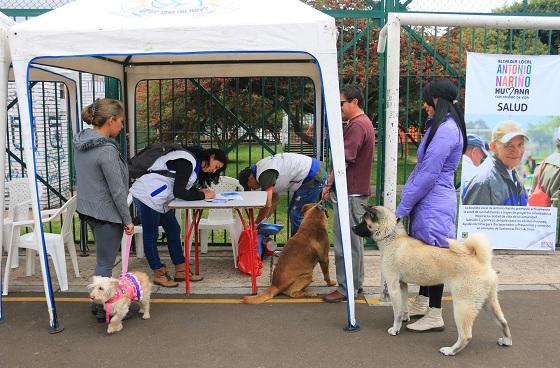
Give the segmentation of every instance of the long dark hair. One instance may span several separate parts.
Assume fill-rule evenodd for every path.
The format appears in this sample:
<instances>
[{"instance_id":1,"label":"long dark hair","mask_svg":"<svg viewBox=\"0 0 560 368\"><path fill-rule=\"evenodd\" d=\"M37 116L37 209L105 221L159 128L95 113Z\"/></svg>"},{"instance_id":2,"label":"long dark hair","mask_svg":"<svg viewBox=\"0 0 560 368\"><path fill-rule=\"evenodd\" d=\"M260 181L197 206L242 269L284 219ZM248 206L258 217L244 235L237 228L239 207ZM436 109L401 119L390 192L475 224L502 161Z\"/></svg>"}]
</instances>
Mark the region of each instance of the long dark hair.
<instances>
[{"instance_id":1,"label":"long dark hair","mask_svg":"<svg viewBox=\"0 0 560 368\"><path fill-rule=\"evenodd\" d=\"M422 94L424 102L435 108L435 114L433 118L433 122L424 147L425 153L438 128L443 122L449 113L461 132L463 139L463 153L465 153L467 146L467 139L466 126L464 118L464 113L457 102L459 91L458 89L449 79L433 80L423 88ZM437 106L434 102L434 98L438 98Z\"/></svg>"},{"instance_id":2,"label":"long dark hair","mask_svg":"<svg viewBox=\"0 0 560 368\"><path fill-rule=\"evenodd\" d=\"M205 149L199 145L193 145L191 146L183 147L192 154L200 164L205 160L208 164L210 161L210 157L214 154L214 159L223 163L223 167L215 172L214 173L199 171L197 178L198 184L203 187L208 187L212 184L217 184L221 173L224 172L227 166L228 160L226 153L223 150L215 148Z\"/></svg>"}]
</instances>

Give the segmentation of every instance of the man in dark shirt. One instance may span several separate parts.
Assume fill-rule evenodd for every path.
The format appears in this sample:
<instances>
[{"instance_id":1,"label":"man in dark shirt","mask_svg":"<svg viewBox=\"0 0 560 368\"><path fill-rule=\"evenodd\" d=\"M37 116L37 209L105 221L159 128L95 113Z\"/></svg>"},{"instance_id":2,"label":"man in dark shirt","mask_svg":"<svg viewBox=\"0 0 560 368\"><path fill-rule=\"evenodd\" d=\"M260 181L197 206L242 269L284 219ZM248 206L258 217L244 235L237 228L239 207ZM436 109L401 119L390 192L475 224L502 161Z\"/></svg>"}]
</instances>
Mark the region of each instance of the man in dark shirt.
<instances>
[{"instance_id":1,"label":"man in dark shirt","mask_svg":"<svg viewBox=\"0 0 560 368\"><path fill-rule=\"evenodd\" d=\"M375 147L375 132L371 120L364 114L365 99L360 89L352 85L345 85L340 92L340 100L343 123L343 135L345 150L346 172L350 221L351 228L360 222L364 212L363 204L367 204L371 189L370 179ZM336 203L336 193L332 192L334 179L332 171L322 193L323 200L332 199L334 206L333 234L336 270L338 289L324 296L322 300L332 303L340 302L347 299L347 287L344 269L342 241L341 237L338 207ZM355 292L361 293L364 279L364 272L363 243L362 238L351 232L352 263L354 287Z\"/></svg>"}]
</instances>

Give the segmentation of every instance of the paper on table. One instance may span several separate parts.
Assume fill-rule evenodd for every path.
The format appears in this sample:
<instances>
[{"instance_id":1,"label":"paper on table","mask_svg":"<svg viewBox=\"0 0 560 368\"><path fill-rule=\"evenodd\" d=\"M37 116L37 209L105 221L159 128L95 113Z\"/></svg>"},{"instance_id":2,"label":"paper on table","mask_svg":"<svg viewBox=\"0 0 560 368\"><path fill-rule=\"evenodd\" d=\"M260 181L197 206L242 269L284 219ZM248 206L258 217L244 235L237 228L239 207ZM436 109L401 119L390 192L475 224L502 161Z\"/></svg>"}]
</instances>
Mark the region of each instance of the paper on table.
<instances>
[{"instance_id":1,"label":"paper on table","mask_svg":"<svg viewBox=\"0 0 560 368\"><path fill-rule=\"evenodd\" d=\"M210 199L206 199L206 201L210 202L219 203L225 203L232 200L241 200L244 198L237 192L223 192L221 193L217 193L215 197Z\"/></svg>"}]
</instances>

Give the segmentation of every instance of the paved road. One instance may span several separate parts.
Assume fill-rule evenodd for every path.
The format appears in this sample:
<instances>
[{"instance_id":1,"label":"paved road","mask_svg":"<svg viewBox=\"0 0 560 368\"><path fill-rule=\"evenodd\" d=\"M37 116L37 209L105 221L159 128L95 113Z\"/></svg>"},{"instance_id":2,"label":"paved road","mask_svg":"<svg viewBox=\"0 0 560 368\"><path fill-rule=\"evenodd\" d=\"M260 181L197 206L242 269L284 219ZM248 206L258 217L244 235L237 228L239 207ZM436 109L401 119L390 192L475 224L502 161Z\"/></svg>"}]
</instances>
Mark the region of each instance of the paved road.
<instances>
[{"instance_id":1,"label":"paved road","mask_svg":"<svg viewBox=\"0 0 560 368\"><path fill-rule=\"evenodd\" d=\"M363 303L356 304L357 319L362 328L360 332L348 333L342 329L346 322L346 308L344 304L324 304L317 299L304 303L276 303L253 306L237 304L237 296L226 297L213 295L207 303L192 303L198 299L168 296L155 300L152 306L152 319L147 321L136 318L126 321L122 332L109 336L105 334L105 325L98 322L91 316L85 294L70 295L65 292L64 297L78 296L72 301L58 299L57 306L65 331L54 336L47 333L48 320L45 302L22 302L20 297L41 295L14 293L5 304L5 320L0 326L0 367L51 368L76 367L82 368L95 367L250 367L353 367L478 367L557 367L560 360L560 311L560 291L502 291L500 295L503 308L511 327L514 345L508 349L495 344L500 332L489 315L484 311L476 321L472 343L456 357L444 357L438 351L439 347L453 343L456 338L456 329L453 322L450 302L444 302L445 332L416 334L405 331L395 338L385 333L392 320L391 307L373 307Z\"/></svg>"}]
</instances>

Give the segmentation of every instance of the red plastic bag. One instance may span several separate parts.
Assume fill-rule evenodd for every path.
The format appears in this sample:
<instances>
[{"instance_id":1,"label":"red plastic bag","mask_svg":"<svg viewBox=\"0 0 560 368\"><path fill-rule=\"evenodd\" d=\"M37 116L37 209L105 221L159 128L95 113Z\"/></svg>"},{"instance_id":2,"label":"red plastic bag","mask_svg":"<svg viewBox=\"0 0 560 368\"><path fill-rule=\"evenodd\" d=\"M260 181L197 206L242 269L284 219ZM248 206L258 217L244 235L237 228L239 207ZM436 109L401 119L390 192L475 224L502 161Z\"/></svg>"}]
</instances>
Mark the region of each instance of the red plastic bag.
<instances>
[{"instance_id":1,"label":"red plastic bag","mask_svg":"<svg viewBox=\"0 0 560 368\"><path fill-rule=\"evenodd\" d=\"M242 218L243 229L238 240L238 253L237 262L239 271L249 275L252 275L251 262L251 257L254 257L254 261L256 264L256 276L260 276L262 273L262 261L257 251L258 239L258 234L256 229L251 229ZM251 235L253 240L251 245Z\"/></svg>"},{"instance_id":2,"label":"red plastic bag","mask_svg":"<svg viewBox=\"0 0 560 368\"><path fill-rule=\"evenodd\" d=\"M539 174L537 178L535 183L535 187L533 192L528 198L528 206L546 207L550 207L552 203L552 200L546 192L542 190L541 181L542 175L546 164L546 160L539 166Z\"/></svg>"},{"instance_id":3,"label":"red plastic bag","mask_svg":"<svg viewBox=\"0 0 560 368\"><path fill-rule=\"evenodd\" d=\"M552 203L551 199L546 192L544 192L540 186L541 185L538 185L528 199L528 205L531 206L546 207L550 207Z\"/></svg>"}]
</instances>

